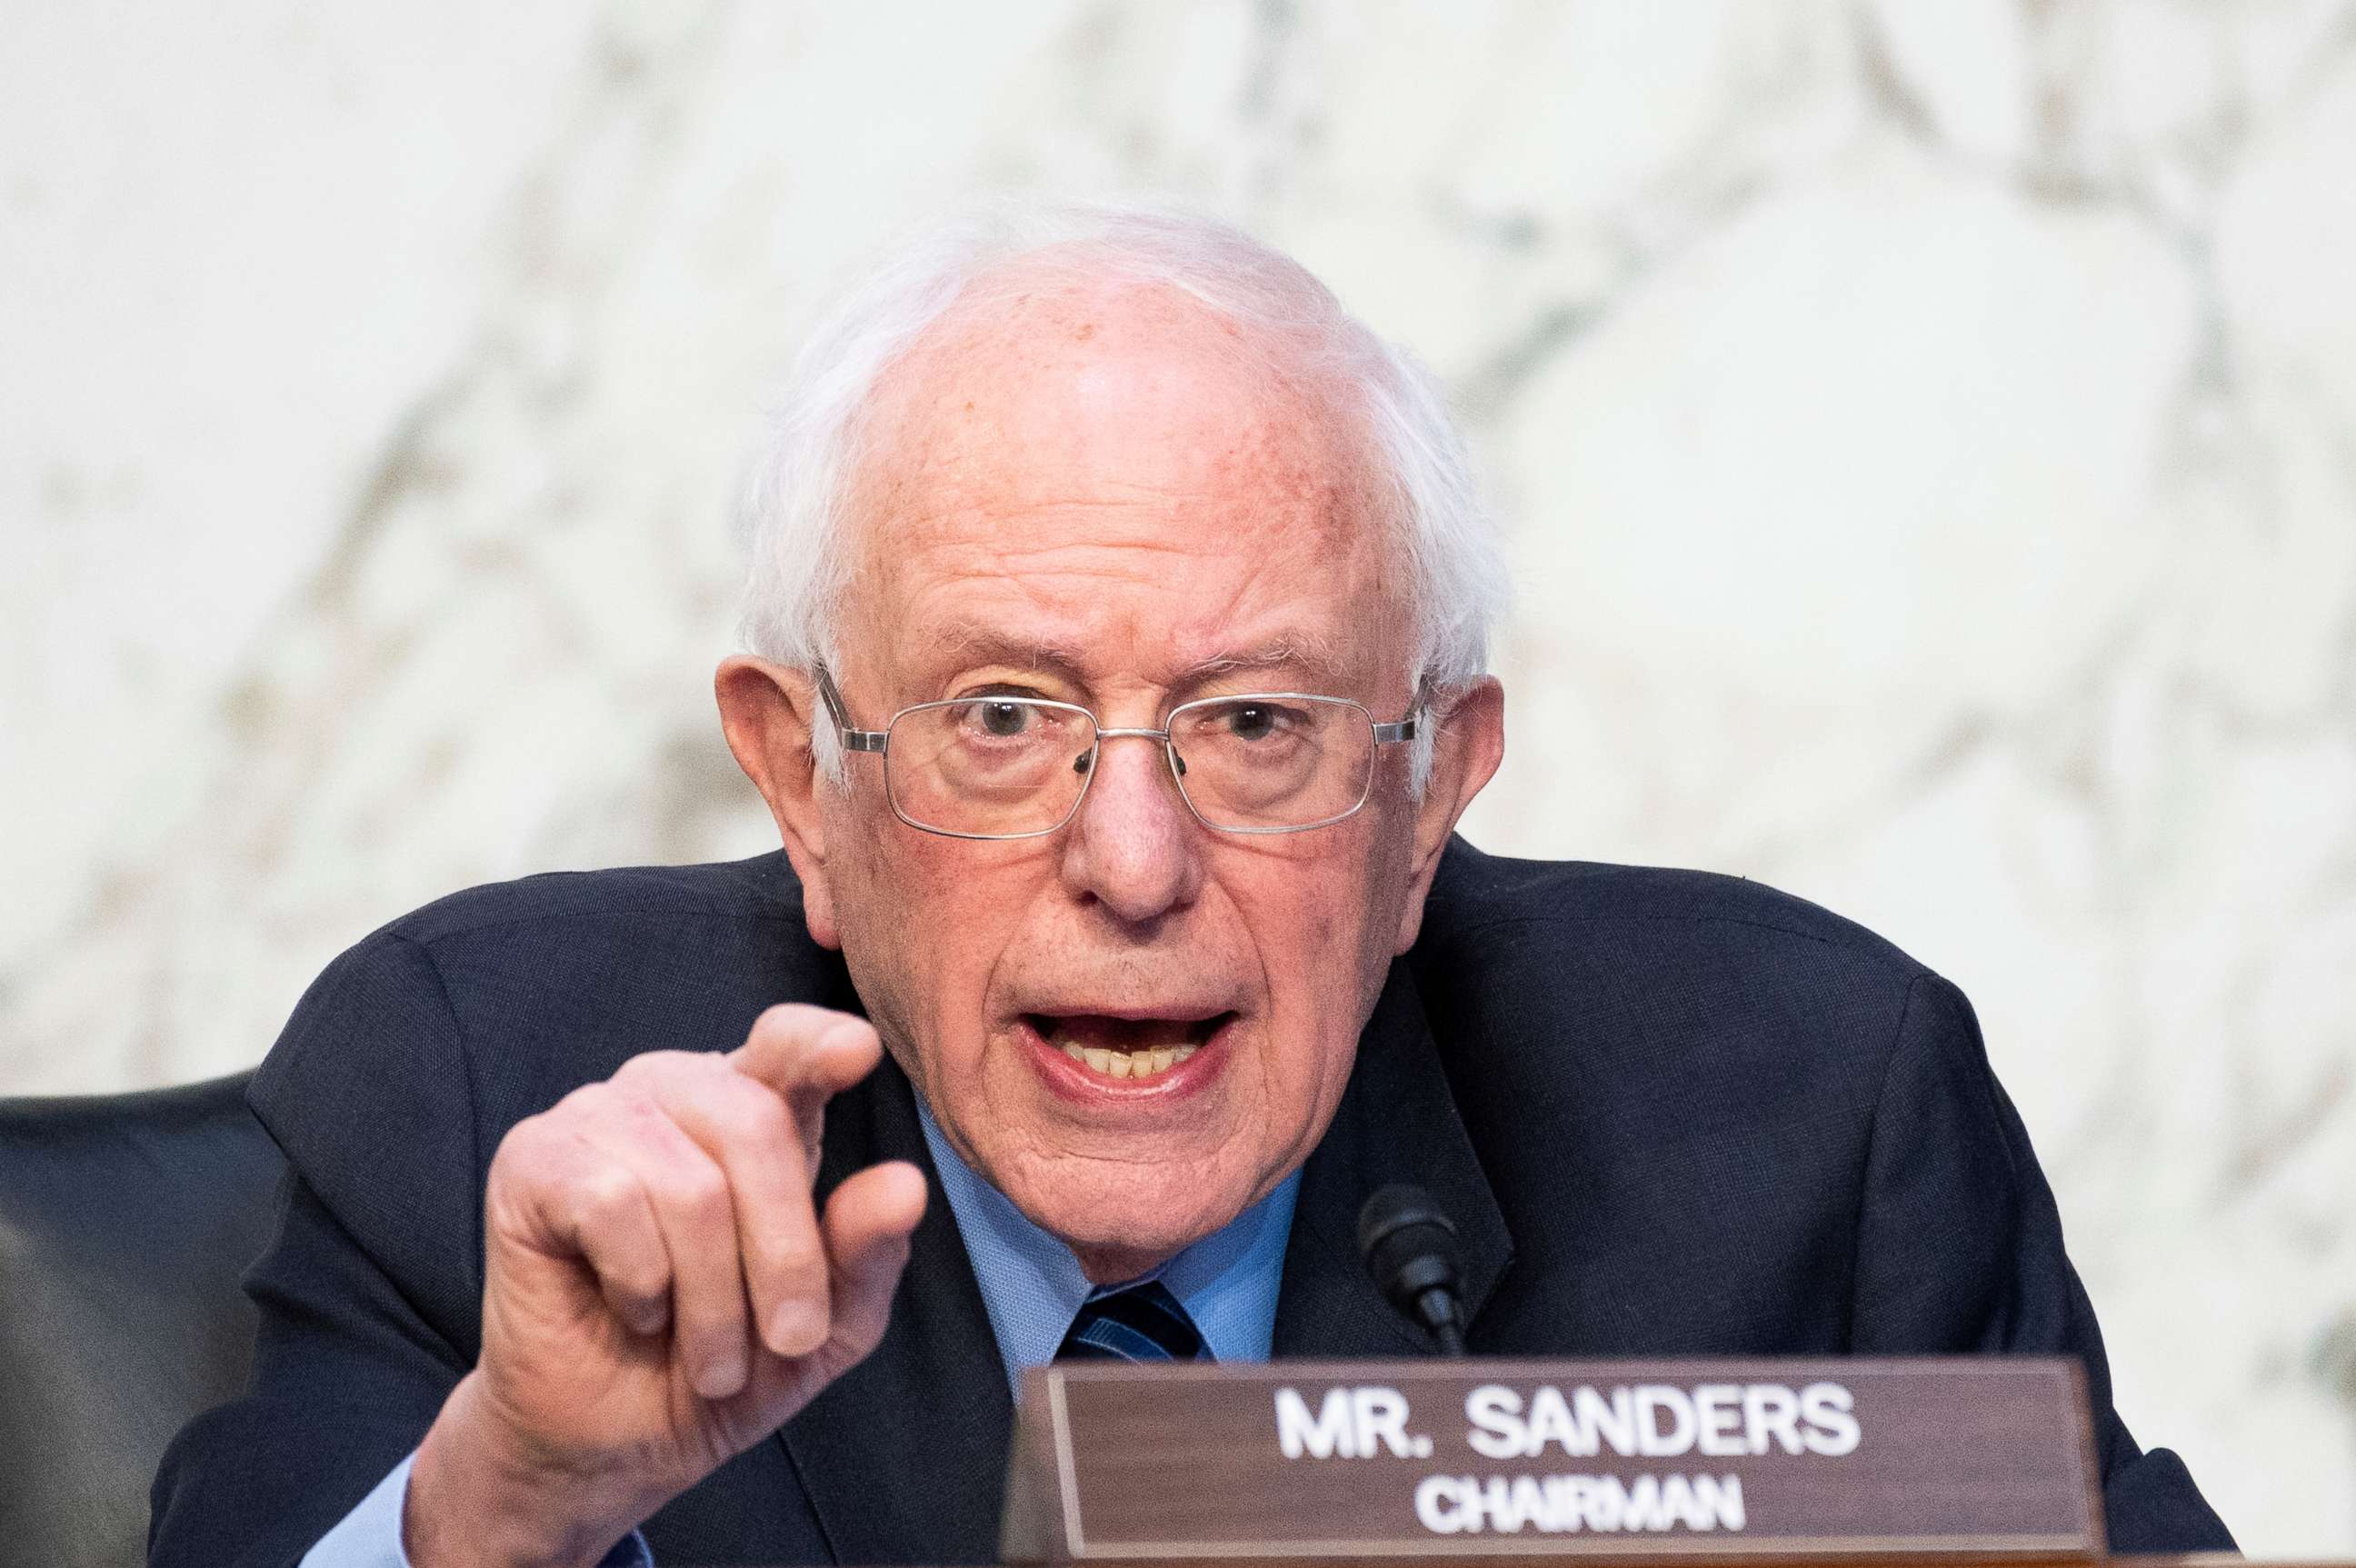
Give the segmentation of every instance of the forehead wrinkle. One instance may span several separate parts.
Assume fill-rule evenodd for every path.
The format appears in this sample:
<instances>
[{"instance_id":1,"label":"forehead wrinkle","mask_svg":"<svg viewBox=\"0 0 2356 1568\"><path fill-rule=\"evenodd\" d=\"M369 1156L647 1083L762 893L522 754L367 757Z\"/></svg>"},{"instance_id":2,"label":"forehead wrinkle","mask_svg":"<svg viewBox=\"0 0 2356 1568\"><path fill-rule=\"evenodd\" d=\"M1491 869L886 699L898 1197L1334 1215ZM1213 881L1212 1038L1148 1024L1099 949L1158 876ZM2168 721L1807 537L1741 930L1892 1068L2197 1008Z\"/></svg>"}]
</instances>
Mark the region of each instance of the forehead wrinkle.
<instances>
[{"instance_id":1,"label":"forehead wrinkle","mask_svg":"<svg viewBox=\"0 0 2356 1568\"><path fill-rule=\"evenodd\" d=\"M976 537L969 540L943 540L941 547L953 552L961 548L1003 568L1023 562L1039 563L1029 570L1042 575L1113 578L1135 575L1135 566L1122 564L1125 556L1140 553L1150 556L1218 554L1218 550L1207 548L1209 530L1200 538L1157 537L1149 530L1131 535L1035 539L1021 533L1005 542L979 535L992 529L1001 533L1011 532L1004 523L982 521ZM1018 577L1023 574L1008 568L970 573L971 577Z\"/></svg>"},{"instance_id":2,"label":"forehead wrinkle","mask_svg":"<svg viewBox=\"0 0 2356 1568\"><path fill-rule=\"evenodd\" d=\"M936 650L933 666L980 667L993 664L1025 670L1052 670L1087 685L1111 672L1090 668L1096 661L1083 647L1029 631L1013 631L982 618L963 614L919 628L921 644ZM1318 681L1335 682L1347 676L1347 661L1334 638L1296 628L1251 644L1230 644L1199 655L1174 657L1153 684L1179 688L1213 676L1242 671L1292 669Z\"/></svg>"},{"instance_id":3,"label":"forehead wrinkle","mask_svg":"<svg viewBox=\"0 0 2356 1568\"><path fill-rule=\"evenodd\" d=\"M1103 479L1103 421L1119 424L1165 404L1173 411L1172 443L1197 442L1202 467L1230 489L1243 469L1264 486L1302 493L1323 489L1353 465L1338 448L1356 445L1334 426L1333 391L1314 367L1287 363L1284 353L1180 291L1165 286L1070 279L1069 284L1011 295L986 289L952 306L882 379L862 423L859 469L880 489L930 484L963 490L976 478L1004 477L955 471L1019 454L1024 479L1068 468Z\"/></svg>"},{"instance_id":4,"label":"forehead wrinkle","mask_svg":"<svg viewBox=\"0 0 2356 1568\"><path fill-rule=\"evenodd\" d=\"M1154 482L1079 465L1027 466L1012 476L960 472L956 464L928 464L872 489L865 543L871 548L888 542L895 559L929 551L973 563L974 575L998 575L1012 561L1039 561L1053 572L1058 556L1101 558L1077 569L1087 575L1118 575L1117 555L1124 551L1162 555L1227 553L1240 527L1280 528L1283 545L1322 558L1353 547L1369 522L1355 514L1339 484L1332 482L1239 482L1232 473L1186 477L1188 483Z\"/></svg>"},{"instance_id":5,"label":"forehead wrinkle","mask_svg":"<svg viewBox=\"0 0 2356 1568\"><path fill-rule=\"evenodd\" d=\"M1113 607L1105 585L1152 589L1188 558L1229 558L1236 570L1211 573L1193 602L1165 601L1157 627L1122 617L1116 638L1193 675L1315 660L1341 673L1344 659L1294 637L1290 661L1231 645L1229 633L1278 618L1284 602L1361 599L1391 585L1382 559L1387 532L1368 491L1365 456L1305 367L1239 363L1234 327L1191 303L1132 292L1023 301L1019 311L952 313L884 376L870 406L850 498L861 525L862 620L907 655L934 645L918 611L954 605L963 585L1008 592L1057 620ZM1092 365L1119 376L1131 368L1157 391L1112 446L1065 443L1059 432L1090 407L1073 389ZM1039 663L1081 664L1083 646L1108 654L1102 617L1086 614L1067 635L1039 635L998 650ZM1104 325L1083 345L1051 330L1083 318Z\"/></svg>"}]
</instances>

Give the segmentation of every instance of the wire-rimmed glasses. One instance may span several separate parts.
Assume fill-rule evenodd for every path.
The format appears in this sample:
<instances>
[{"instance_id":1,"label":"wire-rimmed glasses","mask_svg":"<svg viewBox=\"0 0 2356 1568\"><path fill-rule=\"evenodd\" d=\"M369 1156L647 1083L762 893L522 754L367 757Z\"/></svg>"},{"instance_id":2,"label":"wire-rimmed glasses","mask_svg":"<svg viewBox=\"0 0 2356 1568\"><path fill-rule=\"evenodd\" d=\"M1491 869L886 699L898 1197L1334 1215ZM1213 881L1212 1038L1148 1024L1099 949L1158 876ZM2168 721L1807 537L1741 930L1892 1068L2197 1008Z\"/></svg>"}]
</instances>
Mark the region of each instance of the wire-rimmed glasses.
<instances>
[{"instance_id":1,"label":"wire-rimmed glasses","mask_svg":"<svg viewBox=\"0 0 2356 1568\"><path fill-rule=\"evenodd\" d=\"M1377 723L1363 705L1344 698L1284 692L1209 696L1173 707L1161 728L1102 727L1090 709L1070 703L1026 696L987 694L916 704L898 711L880 731L856 728L829 672L820 668L816 683L845 750L882 755L888 800L899 820L923 831L965 839L1023 839L1055 832L1078 811L1104 740L1129 737L1160 741L1179 794L1198 820L1218 832L1261 834L1299 832L1332 824L1356 813L1367 799L1378 746L1413 739L1427 715L1419 706L1395 723Z\"/></svg>"}]
</instances>

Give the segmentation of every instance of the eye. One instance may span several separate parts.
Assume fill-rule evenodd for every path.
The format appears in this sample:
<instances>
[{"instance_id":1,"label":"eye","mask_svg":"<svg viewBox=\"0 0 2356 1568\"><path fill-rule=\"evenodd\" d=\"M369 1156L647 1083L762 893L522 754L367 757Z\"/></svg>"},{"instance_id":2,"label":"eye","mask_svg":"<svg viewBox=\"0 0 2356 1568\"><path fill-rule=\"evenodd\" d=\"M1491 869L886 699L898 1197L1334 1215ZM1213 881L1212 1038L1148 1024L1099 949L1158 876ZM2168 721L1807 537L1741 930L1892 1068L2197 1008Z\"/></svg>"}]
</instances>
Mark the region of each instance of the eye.
<instances>
[{"instance_id":1,"label":"eye","mask_svg":"<svg viewBox=\"0 0 2356 1568\"><path fill-rule=\"evenodd\" d=\"M1281 710L1271 704L1261 703L1243 703L1229 705L1224 712L1226 732L1237 738L1249 741L1264 739L1277 733L1285 721Z\"/></svg>"},{"instance_id":2,"label":"eye","mask_svg":"<svg viewBox=\"0 0 2356 1568\"><path fill-rule=\"evenodd\" d=\"M972 711L974 718L985 734L996 738L1014 738L1025 734L1032 726L1036 712L1030 704L1022 702L985 700L975 703Z\"/></svg>"}]
</instances>

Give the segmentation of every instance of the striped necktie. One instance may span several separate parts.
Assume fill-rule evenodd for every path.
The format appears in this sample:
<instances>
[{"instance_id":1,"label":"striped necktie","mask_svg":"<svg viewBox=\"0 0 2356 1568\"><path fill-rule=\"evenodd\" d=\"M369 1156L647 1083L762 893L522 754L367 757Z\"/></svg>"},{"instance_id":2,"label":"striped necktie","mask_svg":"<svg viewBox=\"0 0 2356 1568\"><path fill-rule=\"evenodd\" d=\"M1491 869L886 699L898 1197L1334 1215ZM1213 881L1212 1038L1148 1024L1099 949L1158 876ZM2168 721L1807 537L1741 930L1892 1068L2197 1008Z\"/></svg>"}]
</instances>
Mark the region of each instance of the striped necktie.
<instances>
[{"instance_id":1,"label":"striped necktie","mask_svg":"<svg viewBox=\"0 0 2356 1568\"><path fill-rule=\"evenodd\" d=\"M1081 1307L1056 1354L1055 1360L1099 1359L1140 1362L1213 1360L1201 1334L1175 1296L1159 1280L1089 1299Z\"/></svg>"}]
</instances>

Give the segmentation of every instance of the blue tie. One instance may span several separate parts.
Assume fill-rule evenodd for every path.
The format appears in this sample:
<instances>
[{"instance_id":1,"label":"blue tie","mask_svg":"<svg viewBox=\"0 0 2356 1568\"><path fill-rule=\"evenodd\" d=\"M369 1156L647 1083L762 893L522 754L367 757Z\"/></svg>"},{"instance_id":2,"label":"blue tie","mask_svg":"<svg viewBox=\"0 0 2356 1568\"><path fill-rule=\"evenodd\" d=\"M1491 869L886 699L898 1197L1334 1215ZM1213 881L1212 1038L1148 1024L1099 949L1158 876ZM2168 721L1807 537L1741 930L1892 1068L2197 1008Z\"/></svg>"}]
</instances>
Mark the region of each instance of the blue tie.
<instances>
[{"instance_id":1,"label":"blue tie","mask_svg":"<svg viewBox=\"0 0 2356 1568\"><path fill-rule=\"evenodd\" d=\"M1174 1294L1157 1280L1087 1300L1080 1309L1057 1352L1055 1360L1098 1359L1139 1362L1208 1360L1213 1359L1201 1335Z\"/></svg>"}]
</instances>

